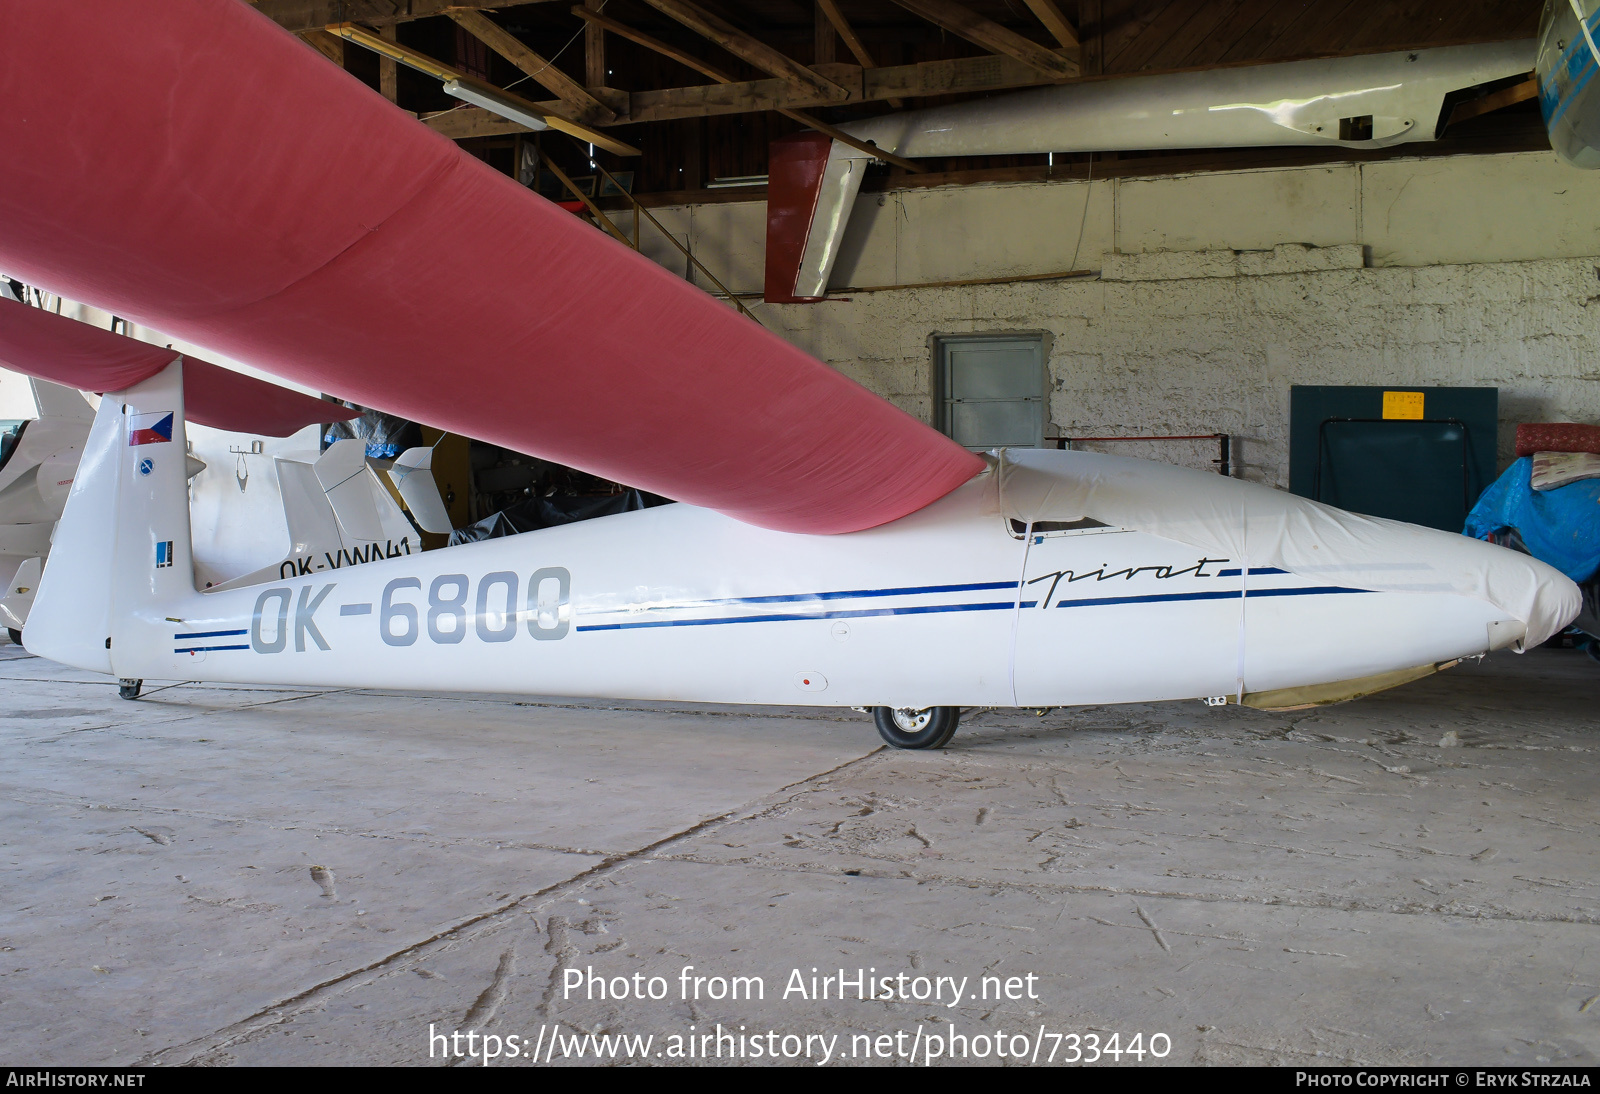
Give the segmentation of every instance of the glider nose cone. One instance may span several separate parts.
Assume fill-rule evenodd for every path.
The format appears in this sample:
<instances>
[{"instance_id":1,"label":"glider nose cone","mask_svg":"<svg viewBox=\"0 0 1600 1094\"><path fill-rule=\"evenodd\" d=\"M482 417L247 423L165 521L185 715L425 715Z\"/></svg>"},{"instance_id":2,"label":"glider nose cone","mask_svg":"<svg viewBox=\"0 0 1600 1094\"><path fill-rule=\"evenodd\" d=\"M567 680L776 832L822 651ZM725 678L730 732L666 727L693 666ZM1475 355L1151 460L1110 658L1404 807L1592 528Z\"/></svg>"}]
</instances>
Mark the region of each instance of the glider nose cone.
<instances>
[{"instance_id":1,"label":"glider nose cone","mask_svg":"<svg viewBox=\"0 0 1600 1094\"><path fill-rule=\"evenodd\" d=\"M1582 607L1582 593L1577 584L1554 567L1523 553L1490 543L1473 540L1481 559L1484 599L1507 610L1514 618L1499 626L1491 623L1491 649L1512 648L1519 650L1535 647L1561 631L1577 617Z\"/></svg>"}]
</instances>

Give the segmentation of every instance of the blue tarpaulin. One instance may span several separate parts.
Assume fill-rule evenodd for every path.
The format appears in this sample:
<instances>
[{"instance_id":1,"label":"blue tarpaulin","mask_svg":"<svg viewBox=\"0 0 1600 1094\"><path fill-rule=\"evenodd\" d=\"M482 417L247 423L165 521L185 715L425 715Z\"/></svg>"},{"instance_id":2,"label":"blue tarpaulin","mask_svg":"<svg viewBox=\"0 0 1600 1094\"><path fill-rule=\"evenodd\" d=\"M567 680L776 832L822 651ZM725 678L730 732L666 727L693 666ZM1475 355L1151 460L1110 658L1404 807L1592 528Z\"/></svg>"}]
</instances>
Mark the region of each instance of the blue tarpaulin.
<instances>
[{"instance_id":1,"label":"blue tarpaulin","mask_svg":"<svg viewBox=\"0 0 1600 1094\"><path fill-rule=\"evenodd\" d=\"M1519 459L1483 493L1467 517L1464 534L1486 540L1492 534L1511 527L1518 531L1530 554L1556 568L1576 582L1582 583L1600 571L1600 479L1581 480L1547 491L1534 491L1531 486L1532 457Z\"/></svg>"}]
</instances>

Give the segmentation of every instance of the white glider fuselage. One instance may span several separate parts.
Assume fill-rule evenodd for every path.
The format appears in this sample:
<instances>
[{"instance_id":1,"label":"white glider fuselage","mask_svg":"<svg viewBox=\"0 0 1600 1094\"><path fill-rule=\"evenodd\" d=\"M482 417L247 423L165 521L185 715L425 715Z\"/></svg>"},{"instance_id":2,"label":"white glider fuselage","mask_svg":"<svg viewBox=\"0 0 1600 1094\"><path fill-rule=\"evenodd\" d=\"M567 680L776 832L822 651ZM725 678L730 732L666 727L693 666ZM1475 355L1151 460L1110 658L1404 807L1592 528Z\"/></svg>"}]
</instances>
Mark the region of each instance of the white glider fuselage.
<instances>
[{"instance_id":1,"label":"white glider fuselage","mask_svg":"<svg viewBox=\"0 0 1600 1094\"><path fill-rule=\"evenodd\" d=\"M1484 599L1434 591L1368 591L1238 560L1129 528L1049 526L1027 537L1002 511L994 469L909 517L867 531L835 536L795 535L755 527L683 503L236 589L196 592L190 568L180 408L173 443L129 444L132 416L181 407L171 382L177 366L103 405L26 636L34 653L120 677L793 705L1040 706L1243 695L1365 677L1477 654L1521 636L1526 624ZM1485 565L1539 568L1538 563L1484 543ZM1083 453L1059 453L1063 475ZM1412 541L1397 565L1415 567ZM1461 545L1462 537L1410 529Z\"/></svg>"}]
</instances>

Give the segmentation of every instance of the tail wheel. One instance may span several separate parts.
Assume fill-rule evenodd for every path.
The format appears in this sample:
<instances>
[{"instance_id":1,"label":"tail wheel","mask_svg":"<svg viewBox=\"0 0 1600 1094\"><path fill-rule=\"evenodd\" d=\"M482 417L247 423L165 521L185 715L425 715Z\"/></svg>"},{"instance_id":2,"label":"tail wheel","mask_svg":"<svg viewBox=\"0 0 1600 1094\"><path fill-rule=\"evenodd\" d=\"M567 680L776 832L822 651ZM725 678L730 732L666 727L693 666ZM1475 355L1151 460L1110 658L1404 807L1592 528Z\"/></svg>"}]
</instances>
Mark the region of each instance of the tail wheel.
<instances>
[{"instance_id":1,"label":"tail wheel","mask_svg":"<svg viewBox=\"0 0 1600 1094\"><path fill-rule=\"evenodd\" d=\"M883 740L892 747L902 749L937 749L947 744L958 728L960 717L960 707L945 706L916 709L880 706L873 708L874 721Z\"/></svg>"}]
</instances>

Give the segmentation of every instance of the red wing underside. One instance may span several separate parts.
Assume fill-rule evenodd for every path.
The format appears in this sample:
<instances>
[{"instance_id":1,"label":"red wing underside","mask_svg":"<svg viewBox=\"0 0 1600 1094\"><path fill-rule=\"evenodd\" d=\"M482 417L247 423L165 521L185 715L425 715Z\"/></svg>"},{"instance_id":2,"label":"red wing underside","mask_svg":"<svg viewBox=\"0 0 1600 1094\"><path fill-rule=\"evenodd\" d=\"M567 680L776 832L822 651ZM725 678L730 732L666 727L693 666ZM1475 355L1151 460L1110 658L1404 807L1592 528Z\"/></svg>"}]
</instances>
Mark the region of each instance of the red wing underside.
<instances>
[{"instance_id":1,"label":"red wing underside","mask_svg":"<svg viewBox=\"0 0 1600 1094\"><path fill-rule=\"evenodd\" d=\"M175 351L141 342L13 301L0 299L0 367L88 392L120 391L157 374L179 355ZM270 436L287 436L308 425L355 418L360 412L271 384L185 355L183 373L185 411L187 420L219 429ZM140 444L171 440L170 424L164 437L156 434L153 424Z\"/></svg>"},{"instance_id":2,"label":"red wing underside","mask_svg":"<svg viewBox=\"0 0 1600 1094\"><path fill-rule=\"evenodd\" d=\"M710 508L761 526L800 532L843 532L877 525L924 507L982 469L978 458L776 336L484 164L414 120L238 0L166 0L158 10L120 0L75 0L70 4L5 4L0 15L6 62L0 69L0 140L8 175L0 194L0 270L323 391Z\"/></svg>"}]
</instances>

